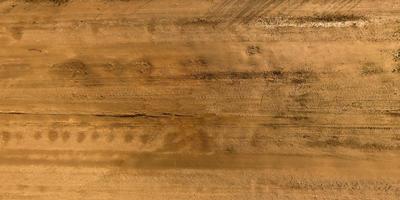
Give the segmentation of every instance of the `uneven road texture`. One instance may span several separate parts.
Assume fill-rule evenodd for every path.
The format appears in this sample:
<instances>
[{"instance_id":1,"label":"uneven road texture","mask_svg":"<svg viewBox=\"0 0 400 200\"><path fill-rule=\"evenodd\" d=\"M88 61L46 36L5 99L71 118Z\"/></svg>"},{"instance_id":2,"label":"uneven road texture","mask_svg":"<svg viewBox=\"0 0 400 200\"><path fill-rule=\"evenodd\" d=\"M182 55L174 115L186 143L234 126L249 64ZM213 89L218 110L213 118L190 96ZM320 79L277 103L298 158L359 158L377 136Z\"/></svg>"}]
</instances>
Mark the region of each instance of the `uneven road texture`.
<instances>
[{"instance_id":1,"label":"uneven road texture","mask_svg":"<svg viewBox=\"0 0 400 200\"><path fill-rule=\"evenodd\" d=\"M0 0L0 199L15 200L27 199L32 200L177 200L352 199L400 199L400 1L396 0Z\"/></svg>"}]
</instances>

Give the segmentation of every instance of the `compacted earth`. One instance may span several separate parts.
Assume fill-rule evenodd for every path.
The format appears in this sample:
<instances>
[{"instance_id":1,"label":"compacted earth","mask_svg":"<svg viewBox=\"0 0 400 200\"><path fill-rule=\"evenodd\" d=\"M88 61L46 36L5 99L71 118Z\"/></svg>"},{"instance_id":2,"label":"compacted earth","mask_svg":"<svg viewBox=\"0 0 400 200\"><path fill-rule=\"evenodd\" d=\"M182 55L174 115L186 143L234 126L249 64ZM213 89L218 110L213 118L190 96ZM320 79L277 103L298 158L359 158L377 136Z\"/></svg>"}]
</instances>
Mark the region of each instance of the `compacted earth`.
<instances>
[{"instance_id":1,"label":"compacted earth","mask_svg":"<svg viewBox=\"0 0 400 200\"><path fill-rule=\"evenodd\" d=\"M28 200L115 200L182 200L347 199L399 199L400 192L400 1L396 0L0 0L0 199Z\"/></svg>"}]
</instances>

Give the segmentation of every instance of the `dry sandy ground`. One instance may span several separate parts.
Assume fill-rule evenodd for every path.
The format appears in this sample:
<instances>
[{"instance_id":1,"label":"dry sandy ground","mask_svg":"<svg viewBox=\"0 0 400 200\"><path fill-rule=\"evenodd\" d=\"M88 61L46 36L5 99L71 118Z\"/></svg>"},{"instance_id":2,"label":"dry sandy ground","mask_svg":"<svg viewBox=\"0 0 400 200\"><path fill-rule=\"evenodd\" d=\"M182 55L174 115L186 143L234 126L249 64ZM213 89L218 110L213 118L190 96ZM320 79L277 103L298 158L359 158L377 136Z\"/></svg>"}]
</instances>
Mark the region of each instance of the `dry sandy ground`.
<instances>
[{"instance_id":1,"label":"dry sandy ground","mask_svg":"<svg viewBox=\"0 0 400 200\"><path fill-rule=\"evenodd\" d=\"M400 1L396 0L68 0L0 0L0 182L0 199L62 200L101 200L105 199L174 200L349 199L400 199Z\"/></svg>"}]
</instances>

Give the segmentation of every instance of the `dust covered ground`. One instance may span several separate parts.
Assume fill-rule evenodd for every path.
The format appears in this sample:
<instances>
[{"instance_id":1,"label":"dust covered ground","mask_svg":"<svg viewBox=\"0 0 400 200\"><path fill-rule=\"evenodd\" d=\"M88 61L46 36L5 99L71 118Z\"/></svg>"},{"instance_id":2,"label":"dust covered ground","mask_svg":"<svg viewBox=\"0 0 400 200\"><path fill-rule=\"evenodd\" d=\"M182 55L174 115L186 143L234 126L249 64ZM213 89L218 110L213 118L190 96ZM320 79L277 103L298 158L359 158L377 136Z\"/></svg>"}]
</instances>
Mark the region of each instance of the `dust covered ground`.
<instances>
[{"instance_id":1,"label":"dust covered ground","mask_svg":"<svg viewBox=\"0 0 400 200\"><path fill-rule=\"evenodd\" d=\"M0 181L0 199L21 200L77 200L135 199L142 200L174 200L349 199L399 199L400 192L400 1L394 0L125 0L0 0Z\"/></svg>"}]
</instances>

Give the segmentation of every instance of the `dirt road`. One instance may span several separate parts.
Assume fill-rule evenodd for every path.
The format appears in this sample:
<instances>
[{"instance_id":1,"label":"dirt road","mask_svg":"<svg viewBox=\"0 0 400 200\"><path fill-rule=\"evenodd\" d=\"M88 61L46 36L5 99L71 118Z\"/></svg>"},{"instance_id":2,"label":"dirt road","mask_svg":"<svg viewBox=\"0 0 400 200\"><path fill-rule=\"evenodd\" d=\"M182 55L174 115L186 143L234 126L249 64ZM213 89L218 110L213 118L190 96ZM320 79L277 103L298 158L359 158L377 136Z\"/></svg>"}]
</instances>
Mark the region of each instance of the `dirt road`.
<instances>
[{"instance_id":1,"label":"dirt road","mask_svg":"<svg viewBox=\"0 0 400 200\"><path fill-rule=\"evenodd\" d=\"M105 199L172 200L350 199L399 199L400 192L400 2L394 0L124 0L0 0L0 182L0 199L62 200L101 200Z\"/></svg>"}]
</instances>

